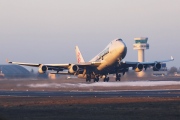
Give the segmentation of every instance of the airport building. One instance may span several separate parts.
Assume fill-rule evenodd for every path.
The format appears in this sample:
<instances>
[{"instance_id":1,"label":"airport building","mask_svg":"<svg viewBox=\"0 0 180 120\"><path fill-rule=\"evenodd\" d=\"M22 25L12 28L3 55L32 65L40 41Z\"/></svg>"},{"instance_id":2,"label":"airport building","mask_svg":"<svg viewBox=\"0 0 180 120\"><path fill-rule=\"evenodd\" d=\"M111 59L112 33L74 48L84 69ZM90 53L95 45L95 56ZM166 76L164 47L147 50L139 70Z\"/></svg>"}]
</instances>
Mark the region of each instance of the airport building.
<instances>
[{"instance_id":1,"label":"airport building","mask_svg":"<svg viewBox=\"0 0 180 120\"><path fill-rule=\"evenodd\" d=\"M145 60L145 51L143 50L149 49L149 44L147 43L148 39L147 37L137 37L139 38L134 38L135 42L135 44L133 44L133 48L134 50L138 50L138 62L144 62ZM138 77L144 77L145 76L145 72L143 71L139 72L137 74Z\"/></svg>"},{"instance_id":2,"label":"airport building","mask_svg":"<svg viewBox=\"0 0 180 120\"><path fill-rule=\"evenodd\" d=\"M30 75L31 75L29 71L23 67L18 65L0 65L0 74L1 78L23 78L30 77Z\"/></svg>"},{"instance_id":3,"label":"airport building","mask_svg":"<svg viewBox=\"0 0 180 120\"><path fill-rule=\"evenodd\" d=\"M138 62L144 62L145 60L145 55L144 50L149 49L149 44L147 43L148 39L147 37L140 37L138 38L134 38L135 42L135 44L133 46L134 50L138 50Z\"/></svg>"}]
</instances>

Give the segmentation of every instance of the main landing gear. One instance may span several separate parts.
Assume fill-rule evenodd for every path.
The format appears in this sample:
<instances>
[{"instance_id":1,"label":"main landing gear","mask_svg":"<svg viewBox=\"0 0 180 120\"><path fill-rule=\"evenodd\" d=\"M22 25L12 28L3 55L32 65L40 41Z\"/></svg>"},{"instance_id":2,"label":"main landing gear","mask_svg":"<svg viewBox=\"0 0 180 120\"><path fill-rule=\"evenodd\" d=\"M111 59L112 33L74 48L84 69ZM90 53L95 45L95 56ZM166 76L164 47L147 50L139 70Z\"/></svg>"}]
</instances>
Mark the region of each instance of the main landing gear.
<instances>
[{"instance_id":1,"label":"main landing gear","mask_svg":"<svg viewBox=\"0 0 180 120\"><path fill-rule=\"evenodd\" d=\"M103 81L106 82L110 81L109 80L109 76L108 78L106 74L105 77ZM99 76L95 76L94 81L95 82L99 82Z\"/></svg>"},{"instance_id":2,"label":"main landing gear","mask_svg":"<svg viewBox=\"0 0 180 120\"><path fill-rule=\"evenodd\" d=\"M121 74L116 73L116 81L120 81L121 79Z\"/></svg>"},{"instance_id":3,"label":"main landing gear","mask_svg":"<svg viewBox=\"0 0 180 120\"><path fill-rule=\"evenodd\" d=\"M99 76L95 76L94 81L95 82L99 82Z\"/></svg>"},{"instance_id":4,"label":"main landing gear","mask_svg":"<svg viewBox=\"0 0 180 120\"><path fill-rule=\"evenodd\" d=\"M91 82L91 75L87 74L86 81L87 82Z\"/></svg>"},{"instance_id":5,"label":"main landing gear","mask_svg":"<svg viewBox=\"0 0 180 120\"><path fill-rule=\"evenodd\" d=\"M105 75L104 82L108 82L109 81L109 77L106 76L108 75Z\"/></svg>"},{"instance_id":6,"label":"main landing gear","mask_svg":"<svg viewBox=\"0 0 180 120\"><path fill-rule=\"evenodd\" d=\"M91 82L91 76L92 75L88 74L86 76L86 82ZM114 80L119 81L121 80L121 74L117 73L116 74L116 79ZM109 82L109 76L108 78L106 74L103 80L105 82ZM96 77L95 75L94 82L99 82L99 76L97 75Z\"/></svg>"}]
</instances>

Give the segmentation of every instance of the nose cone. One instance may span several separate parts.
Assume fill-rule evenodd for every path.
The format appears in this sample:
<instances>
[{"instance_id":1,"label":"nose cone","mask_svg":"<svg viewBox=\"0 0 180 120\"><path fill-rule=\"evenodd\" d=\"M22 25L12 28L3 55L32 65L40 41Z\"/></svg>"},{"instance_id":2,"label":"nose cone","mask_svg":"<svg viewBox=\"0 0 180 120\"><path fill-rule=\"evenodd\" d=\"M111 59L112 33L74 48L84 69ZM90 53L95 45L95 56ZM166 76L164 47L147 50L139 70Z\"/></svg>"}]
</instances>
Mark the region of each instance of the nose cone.
<instances>
[{"instance_id":1,"label":"nose cone","mask_svg":"<svg viewBox=\"0 0 180 120\"><path fill-rule=\"evenodd\" d=\"M124 43L122 42L120 42L120 46L119 47L120 51L124 51L125 47L126 47Z\"/></svg>"},{"instance_id":2,"label":"nose cone","mask_svg":"<svg viewBox=\"0 0 180 120\"><path fill-rule=\"evenodd\" d=\"M119 53L120 54L122 59L126 56L127 50L127 48L124 42L123 41L119 41L118 45L118 49Z\"/></svg>"}]
</instances>

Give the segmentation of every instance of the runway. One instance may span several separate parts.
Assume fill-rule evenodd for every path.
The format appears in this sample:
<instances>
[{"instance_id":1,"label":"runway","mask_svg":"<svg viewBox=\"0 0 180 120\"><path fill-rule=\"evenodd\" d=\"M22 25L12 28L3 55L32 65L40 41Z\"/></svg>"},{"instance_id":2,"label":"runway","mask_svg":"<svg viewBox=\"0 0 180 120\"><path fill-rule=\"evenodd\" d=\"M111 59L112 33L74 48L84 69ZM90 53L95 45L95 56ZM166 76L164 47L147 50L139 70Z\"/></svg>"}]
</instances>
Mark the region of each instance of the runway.
<instances>
[{"instance_id":1,"label":"runway","mask_svg":"<svg viewBox=\"0 0 180 120\"><path fill-rule=\"evenodd\" d=\"M93 82L89 83L79 80L73 80L45 81L47 80L30 80L0 81L0 99L0 108L1 114L3 118L18 120L23 118L26 119L41 119L45 120L54 119L67 119L71 120L75 118L79 119L79 118L83 119L87 118L92 119L120 119L118 118L127 119L152 119L152 116L157 119L175 119L179 120L179 116L180 114L179 110L180 92L180 80L174 81L156 81L132 81L110 82L106 83L102 82L94 83Z\"/></svg>"},{"instance_id":2,"label":"runway","mask_svg":"<svg viewBox=\"0 0 180 120\"><path fill-rule=\"evenodd\" d=\"M109 91L104 92L100 91L96 92L72 92L54 91L47 91L49 92L41 91L43 92L39 91L0 91L0 96L7 96L24 97L180 97L180 90L140 90L136 91L132 90L134 91Z\"/></svg>"},{"instance_id":3,"label":"runway","mask_svg":"<svg viewBox=\"0 0 180 120\"><path fill-rule=\"evenodd\" d=\"M110 82L87 83L83 81L76 79L72 79L70 80L49 81L43 80L29 80L9 81L5 80L0 82L1 86L0 91L0 96L9 96L30 97L179 97L180 95L180 80L175 80L171 79L165 80L159 80L151 81L153 80L148 80L138 81L140 80L132 81Z\"/></svg>"}]
</instances>

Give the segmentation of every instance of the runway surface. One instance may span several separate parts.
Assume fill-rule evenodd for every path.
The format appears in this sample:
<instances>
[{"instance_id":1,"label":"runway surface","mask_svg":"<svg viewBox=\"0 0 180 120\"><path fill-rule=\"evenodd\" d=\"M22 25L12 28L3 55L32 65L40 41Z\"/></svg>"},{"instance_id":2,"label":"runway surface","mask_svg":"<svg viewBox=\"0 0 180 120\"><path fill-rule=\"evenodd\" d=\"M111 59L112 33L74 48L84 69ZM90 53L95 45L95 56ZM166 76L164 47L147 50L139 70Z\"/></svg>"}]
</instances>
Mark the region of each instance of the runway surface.
<instances>
[{"instance_id":1,"label":"runway surface","mask_svg":"<svg viewBox=\"0 0 180 120\"><path fill-rule=\"evenodd\" d=\"M96 92L70 92L48 91L49 92L41 91L43 92L39 91L0 91L0 96L14 96L19 97L17 96L26 97L180 97L180 90L142 90L140 91L116 91Z\"/></svg>"}]
</instances>

